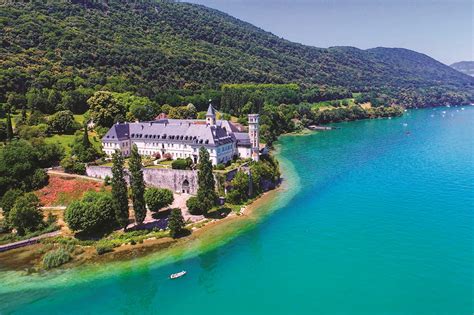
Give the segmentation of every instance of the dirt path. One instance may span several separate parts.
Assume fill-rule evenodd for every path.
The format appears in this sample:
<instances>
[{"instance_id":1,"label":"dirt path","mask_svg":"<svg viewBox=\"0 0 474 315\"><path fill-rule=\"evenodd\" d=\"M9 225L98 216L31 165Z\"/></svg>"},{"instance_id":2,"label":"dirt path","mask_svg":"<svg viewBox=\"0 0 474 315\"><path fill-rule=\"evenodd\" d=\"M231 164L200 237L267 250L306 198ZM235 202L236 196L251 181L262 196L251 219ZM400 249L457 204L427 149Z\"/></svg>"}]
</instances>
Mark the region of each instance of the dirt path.
<instances>
[{"instance_id":1,"label":"dirt path","mask_svg":"<svg viewBox=\"0 0 474 315\"><path fill-rule=\"evenodd\" d=\"M29 245L36 243L40 240L46 238L53 237L58 235L62 232L60 230L52 232L43 234L36 237L31 238L24 240L3 245L0 245L0 252L6 251L12 249L21 247Z\"/></svg>"},{"instance_id":2,"label":"dirt path","mask_svg":"<svg viewBox=\"0 0 474 315\"><path fill-rule=\"evenodd\" d=\"M103 182L104 180L100 178L91 177L83 175L73 174L63 172L52 170L47 170L48 174L60 176L69 177L81 178L82 179L95 181L99 182Z\"/></svg>"}]
</instances>

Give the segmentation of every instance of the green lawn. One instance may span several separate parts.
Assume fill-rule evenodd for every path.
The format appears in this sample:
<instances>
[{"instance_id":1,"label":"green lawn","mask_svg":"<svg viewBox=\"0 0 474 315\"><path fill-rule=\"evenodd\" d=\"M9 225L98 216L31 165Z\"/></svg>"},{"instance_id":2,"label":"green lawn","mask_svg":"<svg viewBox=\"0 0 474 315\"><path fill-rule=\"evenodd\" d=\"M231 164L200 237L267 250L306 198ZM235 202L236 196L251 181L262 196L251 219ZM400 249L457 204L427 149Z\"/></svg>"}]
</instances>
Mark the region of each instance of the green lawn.
<instances>
[{"instance_id":1,"label":"green lawn","mask_svg":"<svg viewBox=\"0 0 474 315\"><path fill-rule=\"evenodd\" d=\"M50 144L55 143L59 144L64 148L66 153L69 154L71 151L71 146L74 140L74 135L53 135L53 136L45 138L45 142Z\"/></svg>"},{"instance_id":2,"label":"green lawn","mask_svg":"<svg viewBox=\"0 0 474 315\"><path fill-rule=\"evenodd\" d=\"M355 105L354 98L347 98L345 99L331 100L314 103L311 105L312 109L323 108L328 107L334 107L333 103L337 101L338 101L341 106L342 106L342 102L346 101L348 104L349 105Z\"/></svg>"},{"instance_id":3,"label":"green lawn","mask_svg":"<svg viewBox=\"0 0 474 315\"><path fill-rule=\"evenodd\" d=\"M45 140L46 143L57 143L62 146L68 155L71 151L71 145L73 144L75 135L57 135L57 134L50 137L46 137ZM101 148L101 143L99 139L94 132L89 132L89 138L93 146L98 150Z\"/></svg>"},{"instance_id":4,"label":"green lawn","mask_svg":"<svg viewBox=\"0 0 474 315\"><path fill-rule=\"evenodd\" d=\"M75 120L82 125L81 126L83 125L85 119L83 114L76 114L74 115L73 115Z\"/></svg>"}]
</instances>

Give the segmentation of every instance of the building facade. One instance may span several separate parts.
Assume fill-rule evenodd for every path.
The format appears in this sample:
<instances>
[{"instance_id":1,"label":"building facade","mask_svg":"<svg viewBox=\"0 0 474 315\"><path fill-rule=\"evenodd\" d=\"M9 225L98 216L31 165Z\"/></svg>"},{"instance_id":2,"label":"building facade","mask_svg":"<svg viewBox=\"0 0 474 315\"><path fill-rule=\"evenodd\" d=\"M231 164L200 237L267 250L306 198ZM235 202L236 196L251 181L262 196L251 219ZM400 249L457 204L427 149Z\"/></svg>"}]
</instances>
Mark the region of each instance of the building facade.
<instances>
[{"instance_id":1,"label":"building facade","mask_svg":"<svg viewBox=\"0 0 474 315\"><path fill-rule=\"evenodd\" d=\"M208 150L213 165L230 162L236 156L243 158L251 158L258 160L259 147L258 138L258 114L249 115L249 132L245 132L235 124L226 120L217 120L214 108L210 104L204 120L172 119L166 118L148 122L118 123L113 126L102 139L103 151L110 157L117 149L125 156L129 156L132 146L136 145L140 154L144 156L153 156L159 158L169 158L174 159L191 157L194 163L199 162L199 150L202 146Z\"/></svg>"}]
</instances>

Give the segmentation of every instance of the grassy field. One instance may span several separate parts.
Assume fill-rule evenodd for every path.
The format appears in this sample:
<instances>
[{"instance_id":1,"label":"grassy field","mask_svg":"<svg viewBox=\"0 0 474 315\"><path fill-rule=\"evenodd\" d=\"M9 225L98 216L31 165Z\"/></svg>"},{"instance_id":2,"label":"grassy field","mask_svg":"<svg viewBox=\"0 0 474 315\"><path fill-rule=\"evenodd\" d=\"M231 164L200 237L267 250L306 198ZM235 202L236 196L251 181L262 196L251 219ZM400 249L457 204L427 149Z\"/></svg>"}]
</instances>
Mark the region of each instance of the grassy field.
<instances>
[{"instance_id":1,"label":"grassy field","mask_svg":"<svg viewBox=\"0 0 474 315\"><path fill-rule=\"evenodd\" d=\"M52 143L56 143L60 145L64 148L66 153L69 154L71 151L71 147L74 141L75 136L73 135L56 135L58 134L48 137L45 138L45 142L50 144ZM93 131L88 133L89 135L89 139L92 144L97 150L101 150L101 143L99 138L96 133Z\"/></svg>"},{"instance_id":2,"label":"grassy field","mask_svg":"<svg viewBox=\"0 0 474 315\"><path fill-rule=\"evenodd\" d=\"M73 115L75 120L82 125L81 126L83 125L85 119L83 114L76 114L74 115Z\"/></svg>"},{"instance_id":3,"label":"grassy field","mask_svg":"<svg viewBox=\"0 0 474 315\"><path fill-rule=\"evenodd\" d=\"M69 154L71 151L71 146L74 140L74 135L52 135L54 136L44 138L46 143L51 144L55 143L60 145L64 148L66 153Z\"/></svg>"},{"instance_id":4,"label":"grassy field","mask_svg":"<svg viewBox=\"0 0 474 315\"><path fill-rule=\"evenodd\" d=\"M323 102L314 103L311 105L312 109L323 109L328 108L335 107L336 104L334 103L338 102L341 107L344 102L347 102L348 105L354 105L355 103L354 98L347 98L345 99L335 100L321 101Z\"/></svg>"}]
</instances>

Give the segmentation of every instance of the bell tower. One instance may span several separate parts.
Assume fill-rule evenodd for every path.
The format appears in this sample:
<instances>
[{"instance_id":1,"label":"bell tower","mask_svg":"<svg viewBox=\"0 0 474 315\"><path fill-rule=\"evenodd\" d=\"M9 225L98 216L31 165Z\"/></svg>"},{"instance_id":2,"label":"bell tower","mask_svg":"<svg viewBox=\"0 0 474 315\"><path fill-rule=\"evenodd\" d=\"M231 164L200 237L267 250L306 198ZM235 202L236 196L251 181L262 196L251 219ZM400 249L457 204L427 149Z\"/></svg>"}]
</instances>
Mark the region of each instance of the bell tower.
<instances>
[{"instance_id":1,"label":"bell tower","mask_svg":"<svg viewBox=\"0 0 474 315\"><path fill-rule=\"evenodd\" d=\"M252 158L255 162L259 160L259 115L257 114L249 114L248 117L248 129L251 145L251 152Z\"/></svg>"},{"instance_id":2,"label":"bell tower","mask_svg":"<svg viewBox=\"0 0 474 315\"><path fill-rule=\"evenodd\" d=\"M206 115L206 123L210 126L214 126L216 123L216 114L215 110L210 102Z\"/></svg>"}]
</instances>

